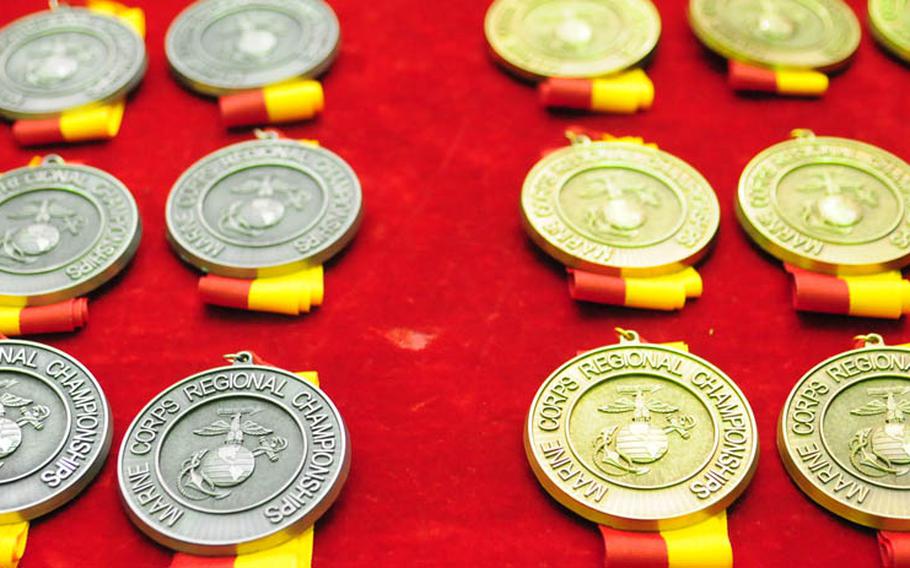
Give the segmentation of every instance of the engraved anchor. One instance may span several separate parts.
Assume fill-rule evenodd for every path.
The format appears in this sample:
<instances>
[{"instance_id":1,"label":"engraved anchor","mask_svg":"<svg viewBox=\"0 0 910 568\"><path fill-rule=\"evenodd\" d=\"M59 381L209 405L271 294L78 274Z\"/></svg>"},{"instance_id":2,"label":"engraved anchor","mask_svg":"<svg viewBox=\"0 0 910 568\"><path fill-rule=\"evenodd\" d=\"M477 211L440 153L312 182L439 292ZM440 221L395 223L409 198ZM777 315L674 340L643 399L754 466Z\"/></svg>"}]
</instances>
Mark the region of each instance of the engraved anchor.
<instances>
[{"instance_id":1,"label":"engraved anchor","mask_svg":"<svg viewBox=\"0 0 910 568\"><path fill-rule=\"evenodd\" d=\"M910 399L897 398L910 392L910 387L888 387L884 388L871 388L866 392L874 398L849 413L859 416L885 416L884 424L874 427L864 428L855 433L850 442L850 462L857 470L871 477L882 477L888 475L901 476L907 474L910 468L894 466L910 464L910 433L905 428L906 415L910 412Z\"/></svg>"},{"instance_id":2,"label":"engraved anchor","mask_svg":"<svg viewBox=\"0 0 910 568\"><path fill-rule=\"evenodd\" d=\"M643 465L659 461L666 453L669 446L669 434L678 434L683 440L688 440L697 421L691 416L687 415L665 417L666 424L662 428L652 425L652 413L669 415L678 412L679 408L648 396L659 390L659 386L637 385L617 388L620 393L633 395L621 397L598 409L598 411L611 414L633 412L632 422L624 425L612 425L601 430L594 442L595 464L606 473L618 476L629 474L642 475L649 472L650 468Z\"/></svg>"},{"instance_id":3,"label":"engraved anchor","mask_svg":"<svg viewBox=\"0 0 910 568\"><path fill-rule=\"evenodd\" d=\"M837 182L831 172L824 172L817 175L819 183L803 186L797 190L801 192L823 192L822 196L803 205L802 216L804 222L810 227L829 231L844 235L849 234L858 223L862 220L865 206L874 207L878 205L878 201L874 193L860 184L850 185Z\"/></svg>"},{"instance_id":4,"label":"engraved anchor","mask_svg":"<svg viewBox=\"0 0 910 568\"><path fill-rule=\"evenodd\" d=\"M60 242L61 236L60 231L51 221L56 220L60 221L64 229L74 235L78 234L85 222L77 213L54 203L53 198L40 201L31 202L16 213L7 214L8 218L13 220L30 219L31 223L23 227L7 229L0 239L0 256L19 263L28 264L35 262L38 257L52 251Z\"/></svg>"},{"instance_id":5,"label":"engraved anchor","mask_svg":"<svg viewBox=\"0 0 910 568\"><path fill-rule=\"evenodd\" d=\"M272 175L264 175L247 181L239 187L232 188L231 192L237 194L255 194L253 198L234 200L223 210L219 220L219 226L223 231L232 232L254 237L275 226L282 221L286 214L286 206L280 197L297 210L302 210L311 197L300 188L288 184Z\"/></svg>"},{"instance_id":6,"label":"engraved anchor","mask_svg":"<svg viewBox=\"0 0 910 568\"><path fill-rule=\"evenodd\" d=\"M20 446L22 439L22 426L29 425L39 431L43 429L44 422L50 415L50 409L43 405L33 404L33 401L5 391L18 383L15 379L0 379L0 458L11 455ZM7 417L6 413L8 408L19 408L20 418L13 420ZM0 462L1 468L4 462Z\"/></svg>"},{"instance_id":7,"label":"engraved anchor","mask_svg":"<svg viewBox=\"0 0 910 568\"><path fill-rule=\"evenodd\" d=\"M595 231L631 239L638 234L638 230L647 220L646 207L657 207L660 202L655 192L650 188L642 186L621 186L609 178L592 180L580 193L581 197L587 199L602 199L602 202L590 206L585 213L585 223Z\"/></svg>"},{"instance_id":8,"label":"engraved anchor","mask_svg":"<svg viewBox=\"0 0 910 568\"><path fill-rule=\"evenodd\" d=\"M182 494L191 500L203 500L209 498L222 499L230 495L231 491L223 488L235 487L245 481L254 473L256 456L265 455L272 462L278 461L280 453L288 447L288 440L279 436L269 436L274 431L250 419L241 420L260 411L249 408L239 409L220 409L215 412L220 416L229 417L230 421L219 419L204 428L192 431L198 436L226 436L223 445L215 449L204 449L196 452L182 463L179 475L179 489ZM244 446L244 435L259 436L258 445L253 451Z\"/></svg>"},{"instance_id":9,"label":"engraved anchor","mask_svg":"<svg viewBox=\"0 0 910 568\"><path fill-rule=\"evenodd\" d=\"M89 62L91 58L91 53L72 41L58 36L51 42L45 42L32 51L36 58L30 60L27 64L25 78L29 84L44 87L51 87L64 81L76 74L81 64Z\"/></svg>"}]
</instances>

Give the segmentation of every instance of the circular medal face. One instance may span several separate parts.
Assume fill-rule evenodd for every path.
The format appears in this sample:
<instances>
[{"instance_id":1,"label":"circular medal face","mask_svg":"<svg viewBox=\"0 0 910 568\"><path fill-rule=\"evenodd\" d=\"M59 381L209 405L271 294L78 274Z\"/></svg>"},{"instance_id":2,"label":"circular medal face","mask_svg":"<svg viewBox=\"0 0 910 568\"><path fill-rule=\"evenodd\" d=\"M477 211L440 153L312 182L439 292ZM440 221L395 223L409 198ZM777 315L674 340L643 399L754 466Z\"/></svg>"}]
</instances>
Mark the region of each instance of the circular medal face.
<instances>
[{"instance_id":1,"label":"circular medal face","mask_svg":"<svg viewBox=\"0 0 910 568\"><path fill-rule=\"evenodd\" d=\"M53 10L41 12L20 19L0 30L0 113L10 118L33 118L50 115L87 104L119 98L139 83L146 69L146 54L143 38L116 18L79 8L61 7Z\"/></svg>"},{"instance_id":2,"label":"circular medal face","mask_svg":"<svg viewBox=\"0 0 910 568\"><path fill-rule=\"evenodd\" d=\"M906 206L910 197L910 166L899 158L877 147L848 139L810 136L776 144L757 155L746 167L740 179L737 197L737 214L744 228L760 247L781 260L808 269L830 273L851 274L871 273L904 266L910 259L910 217Z\"/></svg>"},{"instance_id":3,"label":"circular medal face","mask_svg":"<svg viewBox=\"0 0 910 568\"><path fill-rule=\"evenodd\" d=\"M576 144L550 153L533 167L524 182L521 201L525 225L532 239L549 254L567 266L599 272L621 271L627 275L668 273L694 263L705 253L718 228L720 211L716 196L708 182L692 167L668 153L639 144L619 142L592 142Z\"/></svg>"},{"instance_id":4,"label":"circular medal face","mask_svg":"<svg viewBox=\"0 0 910 568\"><path fill-rule=\"evenodd\" d=\"M273 547L314 523L327 510L338 495L349 471L350 449L346 430L338 410L323 392L292 373L277 368L248 364L211 369L179 382L158 395L136 417L123 439L118 464L120 489L131 518L151 538L174 549L197 554L222 555Z\"/></svg>"},{"instance_id":5,"label":"circular medal face","mask_svg":"<svg viewBox=\"0 0 910 568\"><path fill-rule=\"evenodd\" d=\"M525 449L533 471L544 488L560 503L589 520L621 529L650 530L686 526L724 509L744 491L757 465L758 442L753 413L745 397L729 377L705 360L677 349L653 344L622 344L599 348L575 357L551 374L541 386L531 406L525 430Z\"/></svg>"},{"instance_id":6,"label":"circular medal face","mask_svg":"<svg viewBox=\"0 0 910 568\"><path fill-rule=\"evenodd\" d=\"M56 509L80 493L99 472L109 452L112 433L110 410L100 386L89 371L69 355L45 345L22 340L0 340L0 522L15 522L32 519Z\"/></svg>"},{"instance_id":7,"label":"circular medal face","mask_svg":"<svg viewBox=\"0 0 910 568\"><path fill-rule=\"evenodd\" d=\"M328 68L336 53L340 36L338 20L331 8L321 0L202 0L193 4L178 16L168 30L165 42L166 54L172 68L178 76L196 90L208 94L218 95L237 90L256 88L302 76L315 77Z\"/></svg>"},{"instance_id":8,"label":"circular medal face","mask_svg":"<svg viewBox=\"0 0 910 568\"><path fill-rule=\"evenodd\" d=\"M257 140L233 145L212 153L190 167L176 182L168 198L166 218L169 238L183 259L201 269L226 276L255 277L264 268L292 271L308 265L320 264L341 250L353 237L359 225L362 202L359 180L348 164L331 151L288 140Z\"/></svg>"},{"instance_id":9,"label":"circular medal face","mask_svg":"<svg viewBox=\"0 0 910 568\"><path fill-rule=\"evenodd\" d=\"M648 0L496 0L488 10L485 22L486 37L495 54L508 66L521 74L536 78L555 77L596 77L618 72L635 65L647 57L656 47L661 31L660 17L654 5Z\"/></svg>"},{"instance_id":10,"label":"circular medal face","mask_svg":"<svg viewBox=\"0 0 910 568\"><path fill-rule=\"evenodd\" d=\"M689 21L694 32L705 45L723 57L771 67L826 69L835 67L849 59L858 47L861 33L857 18L847 4L840 0L769 0L758 2L751 0L689 0Z\"/></svg>"},{"instance_id":11,"label":"circular medal face","mask_svg":"<svg viewBox=\"0 0 910 568\"><path fill-rule=\"evenodd\" d=\"M906 415L910 412L910 349L877 345L841 353L819 364L802 377L791 392L781 414L778 433L778 447L787 470L799 487L819 504L837 514L858 523L875 528L904 531L910 529L910 429L905 424Z\"/></svg>"},{"instance_id":12,"label":"circular medal face","mask_svg":"<svg viewBox=\"0 0 910 568\"><path fill-rule=\"evenodd\" d=\"M113 176L96 168L66 164L55 157L48 157L40 166L15 169L0 176L0 295L28 299L31 304L51 303L85 294L109 280L126 266L138 247L141 235L140 220L135 201L127 188Z\"/></svg>"},{"instance_id":13,"label":"circular medal face","mask_svg":"<svg viewBox=\"0 0 910 568\"><path fill-rule=\"evenodd\" d=\"M868 4L869 24L874 36L880 44L897 56L910 63L910 3L893 0L869 0Z\"/></svg>"}]
</instances>

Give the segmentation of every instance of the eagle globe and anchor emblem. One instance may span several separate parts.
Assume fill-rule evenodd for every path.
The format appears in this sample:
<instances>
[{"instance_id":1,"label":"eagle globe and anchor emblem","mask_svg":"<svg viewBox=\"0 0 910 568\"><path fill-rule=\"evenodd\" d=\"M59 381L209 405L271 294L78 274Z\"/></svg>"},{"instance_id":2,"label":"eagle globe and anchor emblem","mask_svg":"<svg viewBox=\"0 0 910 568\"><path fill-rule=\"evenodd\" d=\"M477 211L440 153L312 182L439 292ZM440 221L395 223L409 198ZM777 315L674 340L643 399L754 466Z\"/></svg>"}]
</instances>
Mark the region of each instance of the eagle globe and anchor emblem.
<instances>
[{"instance_id":1,"label":"eagle globe and anchor emblem","mask_svg":"<svg viewBox=\"0 0 910 568\"><path fill-rule=\"evenodd\" d=\"M40 257L54 250L61 241L61 230L54 223L59 223L64 231L77 236L86 221L72 211L56 203L54 199L46 199L29 203L16 212L7 214L6 217L11 220L28 220L28 224L15 228L6 229L0 239L0 259L22 264L33 264Z\"/></svg>"},{"instance_id":2,"label":"eagle globe and anchor emblem","mask_svg":"<svg viewBox=\"0 0 910 568\"><path fill-rule=\"evenodd\" d=\"M52 88L76 75L80 68L90 63L93 59L91 51L84 49L84 45L74 39L58 36L46 41L42 42L31 51L31 58L26 66L24 79L27 83L35 87Z\"/></svg>"},{"instance_id":3,"label":"eagle globe and anchor emblem","mask_svg":"<svg viewBox=\"0 0 910 568\"><path fill-rule=\"evenodd\" d=\"M11 378L0 378L0 458L4 458L14 453L21 446L24 426L31 426L35 431L43 430L44 422L51 414L50 410L46 405L34 404L32 400L19 396L8 390L17 385L18 381ZM18 408L19 418L11 418L7 413L14 408ZM0 461L0 469L4 463Z\"/></svg>"},{"instance_id":4,"label":"eagle globe and anchor emblem","mask_svg":"<svg viewBox=\"0 0 910 568\"><path fill-rule=\"evenodd\" d=\"M901 466L910 465L910 432L905 427L906 418L910 411L910 399L902 397L910 392L910 387L882 387L868 389L867 394L873 398L861 406L850 411L855 416L884 416L884 423L857 431L850 441L850 462L857 470L869 477L902 476L910 472L910 468Z\"/></svg>"},{"instance_id":5,"label":"eagle globe and anchor emblem","mask_svg":"<svg viewBox=\"0 0 910 568\"><path fill-rule=\"evenodd\" d=\"M616 391L629 396L622 396L599 408L599 412L610 414L620 414L632 412L631 422L621 425L611 425L601 430L594 442L594 457L596 465L604 472L614 476L632 475L644 475L651 470L646 464L654 463L663 457L669 449L669 434L678 434L684 441L691 437L690 431L697 425L695 419L688 415L676 415L680 408L651 397L661 386L636 385L620 387ZM652 423L654 414L665 415L665 423L662 427Z\"/></svg>"},{"instance_id":6,"label":"eagle globe and anchor emblem","mask_svg":"<svg viewBox=\"0 0 910 568\"><path fill-rule=\"evenodd\" d=\"M849 235L858 224L863 220L865 207L877 207L878 201L875 194L861 184L850 184L839 181L832 172L826 171L815 176L817 182L806 184L796 190L802 193L820 193L821 195L803 204L802 209L802 220L808 227L841 235Z\"/></svg>"},{"instance_id":7,"label":"eagle globe and anchor emblem","mask_svg":"<svg viewBox=\"0 0 910 568\"><path fill-rule=\"evenodd\" d=\"M230 488L240 485L253 475L258 455L266 455L270 462L277 462L281 452L288 447L287 439L273 434L273 430L250 419L258 410L249 408L217 409L216 414L222 417L203 428L194 430L194 434L201 436L226 436L220 447L199 450L183 462L179 475L179 491L190 500L223 499L231 494ZM245 436L258 437L258 446L251 450L245 446Z\"/></svg>"},{"instance_id":8,"label":"eagle globe and anchor emblem","mask_svg":"<svg viewBox=\"0 0 910 568\"><path fill-rule=\"evenodd\" d=\"M224 208L219 219L219 226L222 231L256 238L280 223L285 217L289 206L299 211L304 210L311 197L301 188L288 183L273 174L265 174L247 180L237 187L230 188L231 193L252 196L232 201Z\"/></svg>"},{"instance_id":9,"label":"eagle globe and anchor emblem","mask_svg":"<svg viewBox=\"0 0 910 568\"><path fill-rule=\"evenodd\" d=\"M610 177L591 180L579 194L585 200L598 200L598 203L589 205L585 212L585 224L594 231L616 237L631 239L638 235L640 228L647 222L647 209L657 207L661 204L653 189L643 186L633 186L625 185Z\"/></svg>"},{"instance_id":10,"label":"eagle globe and anchor emblem","mask_svg":"<svg viewBox=\"0 0 910 568\"><path fill-rule=\"evenodd\" d=\"M246 63L255 63L267 59L278 46L280 37L284 29L284 25L272 15L267 13L248 13L241 13L226 31L228 48L230 57L236 61Z\"/></svg>"}]
</instances>

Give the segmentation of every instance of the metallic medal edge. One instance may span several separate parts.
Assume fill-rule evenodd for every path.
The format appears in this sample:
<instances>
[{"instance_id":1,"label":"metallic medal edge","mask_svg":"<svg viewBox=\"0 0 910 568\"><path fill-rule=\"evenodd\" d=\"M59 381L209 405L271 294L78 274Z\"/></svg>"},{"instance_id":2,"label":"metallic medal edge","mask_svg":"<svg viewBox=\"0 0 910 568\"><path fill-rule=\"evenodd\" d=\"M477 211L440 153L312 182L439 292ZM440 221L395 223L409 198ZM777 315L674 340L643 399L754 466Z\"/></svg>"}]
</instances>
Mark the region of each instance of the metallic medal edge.
<instances>
[{"instance_id":1,"label":"metallic medal edge","mask_svg":"<svg viewBox=\"0 0 910 568\"><path fill-rule=\"evenodd\" d=\"M100 473L104 466L110 453L113 436L113 418L108 400L97 378L76 358L63 351L45 344L27 340L17 339L1 339L0 345L20 345L40 350L45 350L55 354L82 371L87 378L92 381L98 392L104 415L103 438L100 443L98 452L94 460L82 472L75 482L65 489L24 509L16 511L0 511L0 522L9 523L35 519L62 507L80 495Z\"/></svg>"},{"instance_id":2,"label":"metallic medal edge","mask_svg":"<svg viewBox=\"0 0 910 568\"><path fill-rule=\"evenodd\" d=\"M503 51L497 49L498 40L492 30L494 26L495 10L507 2L515 0L494 0L485 13L484 22L484 34L491 57L505 70L520 80L535 83L545 80L550 77L563 78L578 78L583 79L607 76L646 64L653 56L657 49L662 33L662 22L659 11L651 0L639 0L644 8L650 11L656 24L655 40L645 54L638 60L630 63L624 67L615 67L600 69L595 73L547 73L541 69L533 69L529 67L523 67L507 57Z\"/></svg>"},{"instance_id":3,"label":"metallic medal edge","mask_svg":"<svg viewBox=\"0 0 910 568\"><path fill-rule=\"evenodd\" d=\"M13 294L4 294L0 289L0 296L26 298L30 306L46 305L55 303L88 294L108 283L127 268L137 252L142 240L143 228L142 220L135 198L130 190L119 178L104 170L90 166L79 164L64 163L56 167L81 168L91 170L112 181L112 185L123 191L130 206L135 219L133 235L130 241L123 249L121 255L111 261L107 268L101 271L97 275L74 286L63 286L33 295L20 296ZM28 166L0 173L0 180L4 175L32 168Z\"/></svg>"},{"instance_id":4,"label":"metallic medal edge","mask_svg":"<svg viewBox=\"0 0 910 568\"><path fill-rule=\"evenodd\" d=\"M573 146L566 146L551 153L537 161L527 173L522 183L519 208L523 228L533 243L549 256L566 267L587 270L595 273L639 277L657 276L675 273L687 267L696 265L712 251L719 233L721 212L717 195L707 178L693 166L684 160L664 150L650 148L639 144L616 141L595 141L590 144L610 144L612 148L621 146L638 151L643 150L657 152L678 163L709 188L715 220L711 227L705 232L711 236L692 254L663 264L647 266L625 266L614 264L594 263L568 253L549 241L544 234L537 229L530 219L525 204L525 192L532 174L545 167L544 162L562 152L572 151Z\"/></svg>"},{"instance_id":5,"label":"metallic medal edge","mask_svg":"<svg viewBox=\"0 0 910 568\"><path fill-rule=\"evenodd\" d=\"M325 58L314 65L298 73L292 73L276 81L251 84L240 87L229 85L206 83L193 76L192 72L188 72L178 64L179 59L173 56L172 39L176 23L190 11L207 2L215 2L219 0L197 0L186 7L171 21L166 32L164 42L165 59L168 63L168 67L175 79L182 85L192 91L206 96L215 97L261 88L297 78L316 78L327 72L339 54L342 38L340 24L337 14L328 3L321 0L319 2L327 11L334 23L335 42L330 52Z\"/></svg>"},{"instance_id":6,"label":"metallic medal edge","mask_svg":"<svg viewBox=\"0 0 910 568\"><path fill-rule=\"evenodd\" d=\"M821 59L814 65L793 66L776 60L752 57L747 53L739 52L725 44L723 40L718 38L697 21L694 6L705 0L689 0L687 15L690 28L698 40L708 49L724 59L741 61L773 69L813 69L824 72L837 72L849 66L859 47L862 35L860 23L853 9L846 5L839 7L847 10L851 37L850 48L845 57L838 59Z\"/></svg>"},{"instance_id":7,"label":"metallic medal edge","mask_svg":"<svg viewBox=\"0 0 910 568\"><path fill-rule=\"evenodd\" d=\"M349 432L342 415L329 396L320 388L306 381L299 376L282 368L264 365L246 364L221 366L200 371L177 381L157 393L136 413L123 435L117 456L117 490L123 507L134 526L153 541L175 551L204 556L219 556L250 553L274 547L295 537L311 526L330 509L339 496L348 478L351 462L351 448ZM242 541L213 541L205 543L189 542L166 530L154 529L137 511L124 490L125 483L122 460L129 437L138 420L163 394L171 392L181 385L207 374L230 370L235 371L242 369L252 369L282 374L287 378L308 385L320 394L329 408L334 412L342 428L339 435L343 448L341 464L336 478L322 500L301 518L270 534L260 538L253 538Z\"/></svg>"},{"instance_id":8,"label":"metallic medal edge","mask_svg":"<svg viewBox=\"0 0 910 568\"><path fill-rule=\"evenodd\" d=\"M885 517L862 511L830 497L824 492L809 478L802 473L793 455L785 433L785 426L787 411L794 396L802 383L831 362L846 356L876 350L892 350L910 354L910 349L894 345L878 345L849 350L831 356L816 364L796 381L779 413L776 431L776 443L780 459L791 480L803 493L819 506L831 513L860 525L881 530L910 531L910 513L904 518ZM904 378L910 379L910 375Z\"/></svg>"},{"instance_id":9,"label":"metallic medal edge","mask_svg":"<svg viewBox=\"0 0 910 568\"><path fill-rule=\"evenodd\" d=\"M728 508L743 494L750 484L757 470L758 464L760 440L754 412L747 398L737 384L725 373L713 364L697 355L665 345L652 343L629 344L621 343L598 347L579 354L560 365L545 378L535 395L527 413L523 430L523 444L530 467L541 487L551 497L571 512L596 523L622 530L645 532L682 528L696 524L709 518ZM538 462L531 444L532 430L532 412L550 379L577 361L595 352L625 348L643 346L665 351L691 359L709 368L727 380L729 386L738 394L745 405L749 417L753 436L752 453L747 459L748 463L747 469L739 483L729 489L723 496L704 508L690 513L668 518L646 517L632 518L613 515L591 508L564 491L554 482Z\"/></svg>"},{"instance_id":10,"label":"metallic medal edge","mask_svg":"<svg viewBox=\"0 0 910 568\"><path fill-rule=\"evenodd\" d=\"M742 204L747 174L760 162L782 146L799 143L800 139L789 139L772 145L762 150L752 158L743 169L738 180L734 201L735 214L740 226L750 238L752 242L769 255L781 261L812 271L835 275L862 275L875 274L890 270L900 270L910 262L910 249L906 254L887 261L869 264L838 264L817 260L792 251L778 244L763 234L756 224L749 216ZM906 164L902 158L882 148L862 141L839 137L826 136L813 138L817 141L830 141L838 143L844 142L861 145L886 154ZM906 202L903 207L910 208L910 202Z\"/></svg>"},{"instance_id":11,"label":"metallic medal edge","mask_svg":"<svg viewBox=\"0 0 910 568\"><path fill-rule=\"evenodd\" d=\"M13 121L21 119L28 120L57 117L63 112L97 104L107 104L118 100L124 97L134 90L140 84L148 69L148 52L145 40L131 28L113 16L93 11L77 6L61 6L60 9L82 12L89 14L93 17L108 19L134 36L140 48L142 55L141 61L135 71L123 85L108 96L81 104L62 107L53 110L35 113L31 113L0 107L0 116ZM49 9L25 15L1 28L0 32L24 20L52 13Z\"/></svg>"},{"instance_id":12,"label":"metallic medal edge","mask_svg":"<svg viewBox=\"0 0 910 568\"><path fill-rule=\"evenodd\" d=\"M895 41L887 26L880 20L878 10L872 7L879 3L875 0L868 0L867 7L867 18L868 28L872 36L882 48L905 64L910 64L910 41L907 45L902 45L897 41Z\"/></svg>"},{"instance_id":13,"label":"metallic medal edge","mask_svg":"<svg viewBox=\"0 0 910 568\"><path fill-rule=\"evenodd\" d=\"M174 197L178 188L190 174L193 169L216 154L241 145L269 143L263 140L249 140L222 147L200 158L182 172L169 191L165 206L165 217L166 237L173 250L182 261L203 272L227 277L242 278L258 278L263 270L271 276L286 274L323 264L344 250L351 242L359 231L364 213L364 202L363 189L358 175L348 162L334 152L325 148L307 146L308 150L324 153L338 162L340 166L346 169L355 182L358 201L357 213L344 233L325 247L310 256L302 257L290 262L261 266L227 265L217 263L211 259L195 253L183 242L172 228L173 224L170 211ZM298 143L292 140L276 140L282 143Z\"/></svg>"}]
</instances>

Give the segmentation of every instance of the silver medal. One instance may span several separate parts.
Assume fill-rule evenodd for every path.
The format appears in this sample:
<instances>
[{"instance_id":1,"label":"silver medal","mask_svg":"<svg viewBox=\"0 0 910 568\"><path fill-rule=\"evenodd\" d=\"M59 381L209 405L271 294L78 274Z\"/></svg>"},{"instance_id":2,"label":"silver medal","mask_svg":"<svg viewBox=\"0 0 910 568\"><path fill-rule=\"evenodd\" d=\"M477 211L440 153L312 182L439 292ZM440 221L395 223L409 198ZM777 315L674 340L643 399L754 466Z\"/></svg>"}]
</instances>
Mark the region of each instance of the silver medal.
<instances>
[{"instance_id":1,"label":"silver medal","mask_svg":"<svg viewBox=\"0 0 910 568\"><path fill-rule=\"evenodd\" d=\"M166 56L177 76L195 90L208 94L219 95L239 90L256 88L299 77L316 77L329 67L336 53L340 36L338 20L331 8L321 0L202 0L193 4L178 16L168 30L165 42Z\"/></svg>"},{"instance_id":2,"label":"silver medal","mask_svg":"<svg viewBox=\"0 0 910 568\"><path fill-rule=\"evenodd\" d=\"M31 304L52 303L88 293L113 277L125 267L137 249L141 235L140 219L134 198L119 180L97 168L66 164L57 156L47 156L40 166L19 168L0 175L0 296L28 299Z\"/></svg>"},{"instance_id":3,"label":"silver medal","mask_svg":"<svg viewBox=\"0 0 910 568\"><path fill-rule=\"evenodd\" d=\"M32 519L56 509L77 495L99 472L110 449L112 432L110 411L104 395L97 381L87 369L69 355L48 346L23 340L0 340L0 523Z\"/></svg>"},{"instance_id":4,"label":"silver medal","mask_svg":"<svg viewBox=\"0 0 910 568\"><path fill-rule=\"evenodd\" d=\"M359 225L362 205L361 189L357 176L346 162L330 151L289 140L261 139L232 145L212 153L194 164L179 178L171 190L166 207L166 220L169 239L183 259L202 270L226 276L241 277L256 277L262 269L290 272L323 262L341 250L353 237Z\"/></svg>"},{"instance_id":5,"label":"silver medal","mask_svg":"<svg viewBox=\"0 0 910 568\"><path fill-rule=\"evenodd\" d=\"M20 19L0 30L0 114L10 118L35 118L54 115L66 110L97 102L105 102L123 96L139 83L145 72L147 63L144 41L138 34L116 18L80 8L62 6L52 10L36 13Z\"/></svg>"},{"instance_id":6,"label":"silver medal","mask_svg":"<svg viewBox=\"0 0 910 568\"><path fill-rule=\"evenodd\" d=\"M338 410L323 392L291 372L253 363L251 353L243 352L231 357L235 364L205 371L180 381L156 396L136 417L124 437L118 461L119 486L131 519L151 538L173 549L197 554L222 555L273 547L313 524L333 503L346 479L351 458L347 432Z\"/></svg>"}]
</instances>

